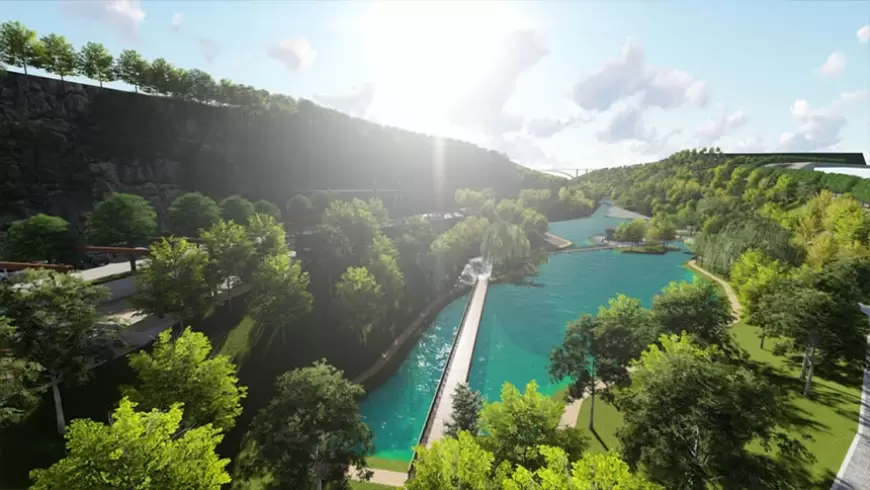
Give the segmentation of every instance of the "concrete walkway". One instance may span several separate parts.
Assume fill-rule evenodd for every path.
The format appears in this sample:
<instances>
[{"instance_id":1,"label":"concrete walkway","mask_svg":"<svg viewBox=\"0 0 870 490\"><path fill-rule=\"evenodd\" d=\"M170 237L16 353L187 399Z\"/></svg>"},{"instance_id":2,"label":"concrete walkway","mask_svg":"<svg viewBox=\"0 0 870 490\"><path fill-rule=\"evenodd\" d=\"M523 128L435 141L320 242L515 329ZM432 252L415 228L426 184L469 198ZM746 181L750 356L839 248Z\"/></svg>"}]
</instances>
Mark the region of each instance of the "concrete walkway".
<instances>
[{"instance_id":1,"label":"concrete walkway","mask_svg":"<svg viewBox=\"0 0 870 490\"><path fill-rule=\"evenodd\" d=\"M870 490L870 368L864 370L863 385L857 431L855 436L832 486L832 490ZM861 305L862 311L870 317L870 306ZM868 335L868 350L870 350L870 335Z\"/></svg>"},{"instance_id":2,"label":"concrete walkway","mask_svg":"<svg viewBox=\"0 0 870 490\"><path fill-rule=\"evenodd\" d=\"M569 248L573 246L573 242L570 241L562 237L553 234L547 231L543 236L544 240L555 250L561 250Z\"/></svg>"},{"instance_id":3,"label":"concrete walkway","mask_svg":"<svg viewBox=\"0 0 870 490\"><path fill-rule=\"evenodd\" d=\"M734 313L737 318L735 321L740 318L741 312L741 306L736 294L730 284L702 268L697 264L695 259L693 259L688 262L689 267L710 279L723 286Z\"/></svg>"},{"instance_id":4,"label":"concrete walkway","mask_svg":"<svg viewBox=\"0 0 870 490\"><path fill-rule=\"evenodd\" d=\"M472 291L467 308L458 332L455 347L446 367L443 380L436 395L436 399L430 419L428 430L424 435L421 442L427 446L443 437L445 428L444 424L452 417L452 397L456 386L467 382L478 331L484 307L489 281L488 277L480 277L477 281Z\"/></svg>"}]
</instances>

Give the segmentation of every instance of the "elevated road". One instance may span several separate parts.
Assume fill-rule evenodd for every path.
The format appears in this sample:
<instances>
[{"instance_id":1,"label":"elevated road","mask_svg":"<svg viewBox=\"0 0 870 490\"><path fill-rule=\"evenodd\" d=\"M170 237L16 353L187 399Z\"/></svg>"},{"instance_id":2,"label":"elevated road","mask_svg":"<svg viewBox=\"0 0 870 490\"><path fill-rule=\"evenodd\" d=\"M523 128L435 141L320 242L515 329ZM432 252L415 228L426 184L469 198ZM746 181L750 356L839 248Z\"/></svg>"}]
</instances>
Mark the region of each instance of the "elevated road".
<instances>
[{"instance_id":1,"label":"elevated road","mask_svg":"<svg viewBox=\"0 0 870 490\"><path fill-rule=\"evenodd\" d=\"M441 380L419 444L428 446L433 442L442 438L445 432L445 422L450 420L452 413L452 395L457 385L467 382L477 335L483 311L489 279L481 276L476 282L469 299L452 351Z\"/></svg>"}]
</instances>

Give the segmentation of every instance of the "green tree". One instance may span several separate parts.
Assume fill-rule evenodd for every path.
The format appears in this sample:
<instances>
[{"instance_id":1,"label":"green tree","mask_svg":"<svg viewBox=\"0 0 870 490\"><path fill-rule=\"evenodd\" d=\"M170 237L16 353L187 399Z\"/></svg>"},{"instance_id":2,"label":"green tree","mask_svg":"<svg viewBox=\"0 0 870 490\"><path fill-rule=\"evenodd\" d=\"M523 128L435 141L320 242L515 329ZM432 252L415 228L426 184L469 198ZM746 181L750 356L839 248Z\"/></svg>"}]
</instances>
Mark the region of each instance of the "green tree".
<instances>
[{"instance_id":1,"label":"green tree","mask_svg":"<svg viewBox=\"0 0 870 490\"><path fill-rule=\"evenodd\" d=\"M669 333L689 332L700 345L714 344L724 347L731 345L731 339L727 329L734 319L728 299L717 291L713 284L707 281L696 280L692 283L682 282L672 282L653 298L652 312L657 322Z\"/></svg>"},{"instance_id":2,"label":"green tree","mask_svg":"<svg viewBox=\"0 0 870 490\"><path fill-rule=\"evenodd\" d=\"M622 447L622 457L633 467L639 468L654 481L670 489L703 490L710 484L720 484L725 488L745 488L759 484L741 469L750 457L748 443L757 441L766 447L777 438L778 421L782 415L783 403L770 386L743 367L723 362L716 345L701 349L687 334L659 337L660 345L651 344L630 371L631 385L616 391L615 403L625 417L617 435ZM784 451L801 445L796 441L779 448Z\"/></svg>"},{"instance_id":3,"label":"green tree","mask_svg":"<svg viewBox=\"0 0 870 490\"><path fill-rule=\"evenodd\" d=\"M621 223L617 227L614 233L614 239L621 242L631 242L636 243L642 241L646 235L647 225L646 220L639 218L634 220Z\"/></svg>"},{"instance_id":4,"label":"green tree","mask_svg":"<svg viewBox=\"0 0 870 490\"><path fill-rule=\"evenodd\" d=\"M372 433L361 417L358 400L364 393L363 388L346 379L340 371L322 361L308 367L294 370L281 375L276 384L276 392L269 404L258 412L251 427L251 435L256 445L259 462L270 474L275 484L281 488L306 488L312 483L331 482L341 485L346 484L349 467L354 466L360 475L365 475L365 457L372 452Z\"/></svg>"},{"instance_id":5,"label":"green tree","mask_svg":"<svg viewBox=\"0 0 870 490\"><path fill-rule=\"evenodd\" d=\"M255 344L264 339L271 346L276 336L280 336L282 345L286 345L289 337L287 334L298 321L311 313L313 309L313 297L308 290L310 280L307 272L303 272L299 262L291 262L287 254L266 256L253 276L251 296L248 305L248 313L256 324Z\"/></svg>"},{"instance_id":6,"label":"green tree","mask_svg":"<svg viewBox=\"0 0 870 490\"><path fill-rule=\"evenodd\" d=\"M378 324L384 318L384 294L383 289L377 282L374 276L364 267L350 267L341 277L336 287L335 295L340 318L347 328L355 332L363 345L367 342L368 335L374 326Z\"/></svg>"},{"instance_id":7,"label":"green tree","mask_svg":"<svg viewBox=\"0 0 870 490\"><path fill-rule=\"evenodd\" d=\"M460 432L457 437L444 438L434 442L427 448L423 446L417 448L413 477L407 481L405 488L409 490L454 490L458 488L469 490L494 490L496 486L492 480L492 472L494 456L479 445L472 434L465 432Z\"/></svg>"},{"instance_id":8,"label":"green tree","mask_svg":"<svg viewBox=\"0 0 870 490\"><path fill-rule=\"evenodd\" d=\"M67 41L65 37L54 34L50 34L41 38L39 42L41 47L40 52L40 66L50 73L58 75L63 81L65 76L73 76L77 74L77 66L76 53L72 44Z\"/></svg>"},{"instance_id":9,"label":"green tree","mask_svg":"<svg viewBox=\"0 0 870 490\"><path fill-rule=\"evenodd\" d=\"M559 381L570 377L571 383L568 393L570 399L581 399L587 392L590 396L590 409L589 430L594 432L595 398L598 385L608 386L625 381L630 360L637 356L643 347L638 347L637 336L631 325L625 325L619 322L599 321L595 316L583 315L577 320L569 324L562 344L552 350L549 371L552 378Z\"/></svg>"},{"instance_id":10,"label":"green tree","mask_svg":"<svg viewBox=\"0 0 870 490\"><path fill-rule=\"evenodd\" d=\"M220 431L208 425L186 431L179 431L182 418L181 404L173 405L168 412L156 410L145 412L135 411L136 404L124 398L112 416L112 423L107 425L87 419L74 420L66 437L66 456L48 469L37 469L30 472L34 490L48 490L60 488L71 490L150 488L204 490L218 490L232 479L225 470L229 460L219 458L215 450L222 438Z\"/></svg>"},{"instance_id":11,"label":"green tree","mask_svg":"<svg viewBox=\"0 0 870 490\"><path fill-rule=\"evenodd\" d=\"M190 86L190 91L189 95L195 100L202 102L209 102L215 100L218 88L216 83L211 75L199 69L192 69L187 71L184 75Z\"/></svg>"},{"instance_id":12,"label":"green tree","mask_svg":"<svg viewBox=\"0 0 870 490\"><path fill-rule=\"evenodd\" d=\"M232 291L235 280L242 277L254 252L254 248L245 228L233 221L228 222L221 220L202 233L201 237L209 258L209 267L212 277L216 279L216 283L226 287L228 298L228 304L231 309L232 301Z\"/></svg>"},{"instance_id":13,"label":"green tree","mask_svg":"<svg viewBox=\"0 0 870 490\"><path fill-rule=\"evenodd\" d=\"M297 194L288 200L286 206L286 210L289 217L295 222L300 223L307 221L313 215L315 210L314 206L309 198L301 194Z\"/></svg>"},{"instance_id":14,"label":"green tree","mask_svg":"<svg viewBox=\"0 0 870 490\"><path fill-rule=\"evenodd\" d=\"M201 230L208 229L221 218L221 212L214 200L198 192L190 192L177 197L170 205L168 211L170 230L175 234L186 237L197 237Z\"/></svg>"},{"instance_id":15,"label":"green tree","mask_svg":"<svg viewBox=\"0 0 870 490\"><path fill-rule=\"evenodd\" d=\"M7 232L5 248L10 260L27 261L38 261L43 260L53 263L60 263L64 261L70 261L76 252L78 243L69 223L63 218L41 214L37 214L26 219L13 222Z\"/></svg>"},{"instance_id":16,"label":"green tree","mask_svg":"<svg viewBox=\"0 0 870 490\"><path fill-rule=\"evenodd\" d=\"M532 261L532 255L531 244L522 229L515 225L504 221L496 221L486 232L482 239L480 251L483 258L493 265L493 270L502 273L514 272Z\"/></svg>"},{"instance_id":17,"label":"green tree","mask_svg":"<svg viewBox=\"0 0 870 490\"><path fill-rule=\"evenodd\" d=\"M288 256L289 250L286 241L286 234L282 225L277 222L272 216L260 214L256 214L251 216L247 224L247 231L250 242L254 245L254 249L251 261L251 265L246 273L246 281L252 275L257 268L267 257L281 255Z\"/></svg>"},{"instance_id":18,"label":"green tree","mask_svg":"<svg viewBox=\"0 0 870 490\"><path fill-rule=\"evenodd\" d=\"M261 199L254 203L254 212L258 214L265 214L273 217L276 221L280 222L282 219L282 214L280 208L276 205L270 201Z\"/></svg>"},{"instance_id":19,"label":"green tree","mask_svg":"<svg viewBox=\"0 0 870 490\"><path fill-rule=\"evenodd\" d=\"M465 382L457 385L454 391L452 399L452 413L450 421L445 422L445 433L450 437L457 437L460 431L465 431L474 436L478 435L478 419L483 406L483 401L480 392L471 390Z\"/></svg>"},{"instance_id":20,"label":"green tree","mask_svg":"<svg viewBox=\"0 0 870 490\"><path fill-rule=\"evenodd\" d=\"M36 385L41 367L36 363L20 359L7 354L0 354L0 428L19 422L28 416L39 403L39 395L40 390ZM0 346L15 340L16 329L7 318L0 316Z\"/></svg>"},{"instance_id":21,"label":"green tree","mask_svg":"<svg viewBox=\"0 0 870 490\"><path fill-rule=\"evenodd\" d=\"M204 316L214 306L213 287L208 280L208 254L183 238L164 239L151 245L149 258L146 264L137 275L137 293L130 299L133 306L161 318L167 315L175 315L180 324L187 324L191 320Z\"/></svg>"},{"instance_id":22,"label":"green tree","mask_svg":"<svg viewBox=\"0 0 870 490\"><path fill-rule=\"evenodd\" d=\"M572 463L568 456L559 448L543 446L538 449L546 460L546 465L533 472L519 466L509 479L503 479L501 489L506 490L603 490L608 489L631 490L663 490L663 488L632 472L629 466L614 453L602 454L590 454Z\"/></svg>"},{"instance_id":23,"label":"green tree","mask_svg":"<svg viewBox=\"0 0 870 490\"><path fill-rule=\"evenodd\" d=\"M337 195L329 191L317 190L312 193L310 199L314 212L318 215L322 214L325 210L329 208L332 202L338 200Z\"/></svg>"},{"instance_id":24,"label":"green tree","mask_svg":"<svg viewBox=\"0 0 870 490\"><path fill-rule=\"evenodd\" d=\"M866 318L860 311L856 302L825 290L820 284L792 280L778 282L761 295L755 318L768 336L782 336L791 340L794 347L803 353L803 362L800 378L805 381L804 395L809 396L812 390L814 370L821 359L832 362L845 357L852 357L851 361L864 359L863 347L856 350L850 348L855 345L863 346L866 331Z\"/></svg>"},{"instance_id":25,"label":"green tree","mask_svg":"<svg viewBox=\"0 0 870 490\"><path fill-rule=\"evenodd\" d=\"M90 79L96 79L102 89L103 83L115 80L118 75L115 70L114 65L114 58L102 44L93 42L89 42L79 50L77 62L79 71ZM133 50L129 52L135 53Z\"/></svg>"},{"instance_id":26,"label":"green tree","mask_svg":"<svg viewBox=\"0 0 870 490\"><path fill-rule=\"evenodd\" d=\"M212 345L203 333L191 331L188 326L177 339L172 339L169 331L161 332L151 352L141 351L131 354L128 359L129 364L138 377L136 386L121 386L122 396L126 397L145 410L156 409L166 410L176 403L181 403L185 409L182 426L186 429L210 425L221 431L229 431L235 424L235 420L242 411L241 401L246 397L246 388L238 385L235 367L228 357L221 355L211 356Z\"/></svg>"},{"instance_id":27,"label":"green tree","mask_svg":"<svg viewBox=\"0 0 870 490\"><path fill-rule=\"evenodd\" d=\"M140 87L144 86L150 70L150 64L135 50L128 49L122 51L116 62L114 70L117 74L120 80L134 87L135 91L138 92Z\"/></svg>"},{"instance_id":28,"label":"green tree","mask_svg":"<svg viewBox=\"0 0 870 490\"><path fill-rule=\"evenodd\" d=\"M221 217L226 221L234 221L235 223L243 225L247 223L250 217L255 214L254 206L250 201L238 195L233 195L226 198L220 202L220 207Z\"/></svg>"},{"instance_id":29,"label":"green tree","mask_svg":"<svg viewBox=\"0 0 870 490\"><path fill-rule=\"evenodd\" d=\"M480 418L481 431L487 436L482 440L483 446L492 452L497 463L505 461L535 470L545 462L537 448L541 445L550 445L563 448L573 458L579 458L588 443L575 428L558 428L564 408L564 402L538 393L536 382L532 381L526 387L525 394L509 383L504 383L501 392L501 401L488 404L483 408Z\"/></svg>"},{"instance_id":30,"label":"green tree","mask_svg":"<svg viewBox=\"0 0 870 490\"><path fill-rule=\"evenodd\" d=\"M649 220L645 236L645 240L649 242L668 242L676 239L676 227L667 215L658 214Z\"/></svg>"},{"instance_id":31,"label":"green tree","mask_svg":"<svg viewBox=\"0 0 870 490\"><path fill-rule=\"evenodd\" d=\"M37 33L33 30L29 29L19 22L15 21L8 21L0 24L0 63L6 63L13 66L21 67L26 75L28 65L39 65L42 51L40 44L37 39Z\"/></svg>"},{"instance_id":32,"label":"green tree","mask_svg":"<svg viewBox=\"0 0 870 490\"><path fill-rule=\"evenodd\" d=\"M99 316L95 304L109 296L107 288L91 284L76 276L43 269L27 269L23 275L0 288L0 302L3 306L5 315L16 327L12 342L13 349L21 358L42 365L41 376L52 388L58 433L63 433L66 427L60 389L60 383L72 384L84 380L89 370L94 364L113 357L113 344L118 338L118 327Z\"/></svg>"},{"instance_id":33,"label":"green tree","mask_svg":"<svg viewBox=\"0 0 870 490\"><path fill-rule=\"evenodd\" d=\"M546 203L552 198L552 192L548 189L522 189L519 195L519 199L523 206L531 208L539 212L544 212L546 208Z\"/></svg>"},{"instance_id":34,"label":"green tree","mask_svg":"<svg viewBox=\"0 0 870 490\"><path fill-rule=\"evenodd\" d=\"M162 95L169 95L173 90L173 77L176 71L175 67L163 58L159 58L152 61L149 65L141 84L145 91L149 93L154 93Z\"/></svg>"},{"instance_id":35,"label":"green tree","mask_svg":"<svg viewBox=\"0 0 870 490\"><path fill-rule=\"evenodd\" d=\"M92 245L113 246L125 246L134 247L147 245L156 234L157 230L157 214L151 205L142 197L130 194L118 193L113 193L96 205L93 212L88 215L86 226L88 238Z\"/></svg>"}]
</instances>

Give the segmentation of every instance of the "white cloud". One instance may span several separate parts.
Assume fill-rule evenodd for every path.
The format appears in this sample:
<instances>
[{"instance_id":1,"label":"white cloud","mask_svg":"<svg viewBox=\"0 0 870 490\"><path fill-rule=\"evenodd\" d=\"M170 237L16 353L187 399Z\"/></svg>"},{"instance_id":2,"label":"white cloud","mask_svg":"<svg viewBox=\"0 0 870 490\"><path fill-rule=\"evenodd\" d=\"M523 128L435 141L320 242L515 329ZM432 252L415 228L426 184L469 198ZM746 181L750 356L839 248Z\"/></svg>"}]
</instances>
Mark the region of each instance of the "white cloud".
<instances>
[{"instance_id":1,"label":"white cloud","mask_svg":"<svg viewBox=\"0 0 870 490\"><path fill-rule=\"evenodd\" d=\"M534 139L518 134L513 135L501 135L490 138L483 146L489 147L494 150L505 154L512 160L531 168L539 169L570 168L572 165L549 155L538 145Z\"/></svg>"},{"instance_id":2,"label":"white cloud","mask_svg":"<svg viewBox=\"0 0 870 490\"><path fill-rule=\"evenodd\" d=\"M644 110L639 106L626 106L617 109L611 118L603 129L595 133L596 138L603 142L613 144L628 143L628 150L646 155L659 155L665 153L672 153L676 149L669 144L672 137L681 133L681 129L674 129L662 135L654 128L647 125L643 118Z\"/></svg>"},{"instance_id":3,"label":"white cloud","mask_svg":"<svg viewBox=\"0 0 870 490\"><path fill-rule=\"evenodd\" d=\"M538 33L533 30L512 30L502 35L498 41L495 58L485 61L491 65L483 77L470 85L449 110L448 118L452 122L467 128L479 130L488 135L495 135L518 131L523 127L524 117L505 112L505 105L512 96L519 77L539 62L549 51ZM460 72L455 76L463 76Z\"/></svg>"},{"instance_id":4,"label":"white cloud","mask_svg":"<svg viewBox=\"0 0 870 490\"><path fill-rule=\"evenodd\" d=\"M210 38L203 37L199 39L199 44L200 50L204 58L208 63L212 63L214 59L218 53L218 46L217 42Z\"/></svg>"},{"instance_id":5,"label":"white cloud","mask_svg":"<svg viewBox=\"0 0 870 490\"><path fill-rule=\"evenodd\" d=\"M326 105L351 115L359 117L364 117L372 103L374 98L374 88L371 83L367 83L348 94L333 96L316 96L315 100Z\"/></svg>"},{"instance_id":6,"label":"white cloud","mask_svg":"<svg viewBox=\"0 0 870 490\"><path fill-rule=\"evenodd\" d=\"M740 153L748 153L763 152L768 150L769 146L761 135L757 135L739 140L732 144L722 145L730 151Z\"/></svg>"},{"instance_id":7,"label":"white cloud","mask_svg":"<svg viewBox=\"0 0 870 490\"><path fill-rule=\"evenodd\" d=\"M827 106L814 108L805 100L796 100L792 106L791 113L798 125L797 130L781 133L779 141L779 148L783 151L818 151L830 149L840 142L840 131L849 123L843 114L845 108L870 99L870 89L851 92L844 92Z\"/></svg>"},{"instance_id":8,"label":"white cloud","mask_svg":"<svg viewBox=\"0 0 870 490\"><path fill-rule=\"evenodd\" d=\"M309 67L313 62L317 55L304 37L296 37L283 40L276 44L270 46L267 52L268 56L280 62L288 69L294 71L300 71Z\"/></svg>"},{"instance_id":9,"label":"white cloud","mask_svg":"<svg viewBox=\"0 0 870 490\"><path fill-rule=\"evenodd\" d=\"M701 146L708 146L718 141L724 136L745 124L749 120L742 108L729 115L725 113L701 125L695 129L695 136Z\"/></svg>"},{"instance_id":10,"label":"white cloud","mask_svg":"<svg viewBox=\"0 0 870 490\"><path fill-rule=\"evenodd\" d=\"M827 77L833 77L842 75L846 67L846 56L841 52L832 52L822 65L814 70L815 72Z\"/></svg>"},{"instance_id":11,"label":"white cloud","mask_svg":"<svg viewBox=\"0 0 870 490\"><path fill-rule=\"evenodd\" d=\"M620 57L609 61L593 72L581 78L573 87L572 98L575 104L586 110L605 111L621 100L641 93L640 108L659 107L665 109L672 109L688 104L702 106L706 104L708 97L708 85L677 69L656 67L647 65L643 48L636 43L628 42L623 48Z\"/></svg>"},{"instance_id":12,"label":"white cloud","mask_svg":"<svg viewBox=\"0 0 870 490\"><path fill-rule=\"evenodd\" d=\"M129 40L136 40L138 24L144 20L145 12L140 6L139 0L88 0L86 1L70 1L61 3L61 9L71 15L99 22L107 23L113 25L123 37Z\"/></svg>"},{"instance_id":13,"label":"white cloud","mask_svg":"<svg viewBox=\"0 0 870 490\"><path fill-rule=\"evenodd\" d=\"M179 32L184 19L183 14L179 12L175 12L172 17L171 22L171 26L174 32Z\"/></svg>"},{"instance_id":14,"label":"white cloud","mask_svg":"<svg viewBox=\"0 0 870 490\"><path fill-rule=\"evenodd\" d=\"M531 135L538 138L548 138L578 123L589 122L591 118L577 116L563 119L549 118L539 118L529 119L526 123L526 132Z\"/></svg>"},{"instance_id":15,"label":"white cloud","mask_svg":"<svg viewBox=\"0 0 870 490\"><path fill-rule=\"evenodd\" d=\"M657 136L657 131L653 128L647 127L643 120L642 111L639 107L623 107L615 112L604 128L596 133L597 138L603 142L612 143L617 143L622 141L631 140L643 141L645 142L655 140Z\"/></svg>"},{"instance_id":16,"label":"white cloud","mask_svg":"<svg viewBox=\"0 0 870 490\"><path fill-rule=\"evenodd\" d=\"M862 27L857 31L856 35L860 43L865 43L870 41L870 23Z\"/></svg>"}]
</instances>

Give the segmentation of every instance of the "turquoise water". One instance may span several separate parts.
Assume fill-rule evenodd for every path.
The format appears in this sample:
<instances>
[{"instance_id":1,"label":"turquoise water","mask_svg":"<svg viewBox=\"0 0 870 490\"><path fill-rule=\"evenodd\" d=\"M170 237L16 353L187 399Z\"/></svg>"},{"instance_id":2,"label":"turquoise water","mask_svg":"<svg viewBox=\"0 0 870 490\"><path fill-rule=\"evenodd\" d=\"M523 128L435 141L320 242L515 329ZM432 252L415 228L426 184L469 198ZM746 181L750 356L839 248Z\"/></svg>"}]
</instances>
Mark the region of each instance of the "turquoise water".
<instances>
[{"instance_id":1,"label":"turquoise water","mask_svg":"<svg viewBox=\"0 0 870 490\"><path fill-rule=\"evenodd\" d=\"M575 319L582 313L594 313L611 298L620 293L640 299L646 306L650 305L652 297L671 281L680 280L692 281L692 273L681 265L690 257L682 253L674 252L663 255L621 254L615 250L552 254L548 263L539 267L539 275L533 278L534 285L495 284L489 287L471 368L469 384L491 401L498 400L502 384L507 381L522 389L531 380L536 380L542 393L553 394L563 385L550 381L547 370L551 349L562 341L567 323Z\"/></svg>"},{"instance_id":2,"label":"turquoise water","mask_svg":"<svg viewBox=\"0 0 870 490\"><path fill-rule=\"evenodd\" d=\"M498 400L501 385L507 380L520 388L534 378L544 393L553 394L561 386L551 382L547 372L549 356L553 347L562 341L566 324L584 313L593 313L610 298L620 293L639 298L647 305L660 289L672 280L691 280L691 273L680 265L689 258L680 252L661 255L623 254L613 251L593 251L550 255L548 264L541 266L532 286L496 284L489 287L470 374L470 386L479 390L491 401ZM362 414L374 433L375 456L409 462L444 367L467 300L467 295L454 301L439 313L433 323L394 375L360 402ZM590 236L603 233L606 227L614 226L625 220L606 217L608 206L602 206L590 218L552 223L549 230L582 246Z\"/></svg>"},{"instance_id":3,"label":"turquoise water","mask_svg":"<svg viewBox=\"0 0 870 490\"><path fill-rule=\"evenodd\" d=\"M374 434L375 456L402 461L410 461L413 455L412 448L416 443L425 421L428 410L436 391L438 382L447 360L468 296L464 295L452 302L440 312L395 374L384 384L377 388L360 402L361 413Z\"/></svg>"},{"instance_id":4,"label":"turquoise water","mask_svg":"<svg viewBox=\"0 0 870 490\"><path fill-rule=\"evenodd\" d=\"M549 232L573 242L575 247L581 248L590 244L589 237L596 235L603 235L606 228L611 227L615 228L619 224L628 220L620 218L613 218L606 216L611 206L603 204L588 218L578 219L566 221L551 222L549 226Z\"/></svg>"}]
</instances>

